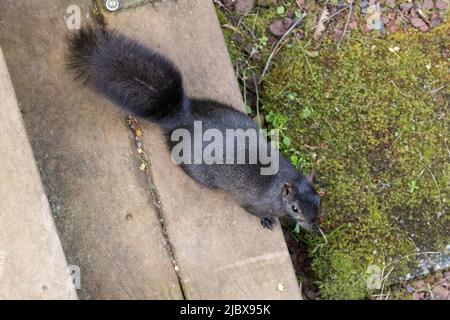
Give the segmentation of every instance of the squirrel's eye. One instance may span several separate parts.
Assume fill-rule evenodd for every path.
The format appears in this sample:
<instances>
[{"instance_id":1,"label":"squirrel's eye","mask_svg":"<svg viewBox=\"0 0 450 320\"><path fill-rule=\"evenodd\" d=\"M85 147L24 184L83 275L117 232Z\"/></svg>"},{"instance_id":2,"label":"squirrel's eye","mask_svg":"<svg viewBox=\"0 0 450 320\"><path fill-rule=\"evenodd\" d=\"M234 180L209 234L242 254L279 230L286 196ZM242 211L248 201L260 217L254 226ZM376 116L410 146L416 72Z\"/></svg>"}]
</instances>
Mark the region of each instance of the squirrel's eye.
<instances>
[{"instance_id":1,"label":"squirrel's eye","mask_svg":"<svg viewBox=\"0 0 450 320\"><path fill-rule=\"evenodd\" d=\"M296 206L294 205L292 205L292 210L296 213L298 213L298 210Z\"/></svg>"}]
</instances>

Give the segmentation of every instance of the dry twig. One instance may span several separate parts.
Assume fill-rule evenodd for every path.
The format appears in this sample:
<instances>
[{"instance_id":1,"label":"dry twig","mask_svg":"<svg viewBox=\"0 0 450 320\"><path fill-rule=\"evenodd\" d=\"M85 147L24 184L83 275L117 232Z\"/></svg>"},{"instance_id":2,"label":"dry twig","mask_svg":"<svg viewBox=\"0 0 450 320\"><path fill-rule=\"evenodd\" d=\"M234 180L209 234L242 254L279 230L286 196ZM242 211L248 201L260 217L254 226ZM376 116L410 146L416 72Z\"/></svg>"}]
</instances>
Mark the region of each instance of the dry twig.
<instances>
[{"instance_id":1,"label":"dry twig","mask_svg":"<svg viewBox=\"0 0 450 320\"><path fill-rule=\"evenodd\" d=\"M296 20L292 25L284 34L277 43L271 53L267 61L262 73L260 83L261 83L263 77L264 77L268 70L271 62L276 53L281 49L283 41L292 31L295 27L297 27L300 22L305 18L307 14L305 12L301 17Z\"/></svg>"}]
</instances>

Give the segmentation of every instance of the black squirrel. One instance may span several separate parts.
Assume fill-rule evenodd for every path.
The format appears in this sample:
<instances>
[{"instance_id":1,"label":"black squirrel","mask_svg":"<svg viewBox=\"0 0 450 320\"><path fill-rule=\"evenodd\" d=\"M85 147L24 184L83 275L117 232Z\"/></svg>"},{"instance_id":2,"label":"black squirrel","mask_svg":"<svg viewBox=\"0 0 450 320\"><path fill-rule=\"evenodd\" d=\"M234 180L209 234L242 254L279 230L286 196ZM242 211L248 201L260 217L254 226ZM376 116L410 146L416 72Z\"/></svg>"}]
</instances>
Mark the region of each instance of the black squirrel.
<instances>
[{"instance_id":1,"label":"black squirrel","mask_svg":"<svg viewBox=\"0 0 450 320\"><path fill-rule=\"evenodd\" d=\"M227 105L215 101L188 97L184 92L181 75L173 63L161 55L116 31L108 31L92 26L86 26L68 35L68 47L67 65L84 83L122 108L135 116L149 120L161 126L166 134L169 147L173 149L175 144L170 138L173 131L179 128L187 129L190 133L194 133L194 121L201 121L203 129L217 129L223 134L228 129L259 129L249 117ZM313 187L311 179L305 177L292 166L289 161L272 148L267 148L279 156L279 171L272 175L261 175L260 170L263 165L259 160L254 164L212 164L200 163L194 164L180 163L182 169L197 182L209 188L220 188L230 193L242 207L252 214L260 218L262 226L272 230L277 217L286 215L296 220L306 230L317 231L318 225L319 197ZM263 143L270 145L264 136Z\"/></svg>"}]
</instances>

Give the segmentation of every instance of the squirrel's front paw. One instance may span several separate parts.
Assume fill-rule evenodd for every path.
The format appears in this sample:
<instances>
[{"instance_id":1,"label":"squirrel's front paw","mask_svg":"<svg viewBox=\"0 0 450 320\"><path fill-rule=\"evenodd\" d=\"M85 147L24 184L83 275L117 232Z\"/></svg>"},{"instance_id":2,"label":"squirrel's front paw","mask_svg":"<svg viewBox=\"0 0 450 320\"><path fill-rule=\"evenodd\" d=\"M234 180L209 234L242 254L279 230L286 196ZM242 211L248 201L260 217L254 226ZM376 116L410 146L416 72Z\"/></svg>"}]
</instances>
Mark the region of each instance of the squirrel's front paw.
<instances>
[{"instance_id":1,"label":"squirrel's front paw","mask_svg":"<svg viewBox=\"0 0 450 320\"><path fill-rule=\"evenodd\" d=\"M274 227L277 223L275 218L273 217L264 217L262 218L261 219L261 225L265 228L270 229L268 230L273 230Z\"/></svg>"}]
</instances>

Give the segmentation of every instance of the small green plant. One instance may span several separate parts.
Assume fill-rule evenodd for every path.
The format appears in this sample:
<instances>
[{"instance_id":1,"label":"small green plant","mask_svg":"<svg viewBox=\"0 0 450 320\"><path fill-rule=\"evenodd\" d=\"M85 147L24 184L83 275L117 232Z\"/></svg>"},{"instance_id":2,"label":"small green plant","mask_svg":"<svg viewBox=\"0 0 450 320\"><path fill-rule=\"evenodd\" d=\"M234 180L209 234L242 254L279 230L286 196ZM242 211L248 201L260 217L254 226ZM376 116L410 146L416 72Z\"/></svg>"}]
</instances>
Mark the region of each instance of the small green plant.
<instances>
[{"instance_id":1,"label":"small green plant","mask_svg":"<svg viewBox=\"0 0 450 320\"><path fill-rule=\"evenodd\" d=\"M450 225L448 197L450 193L448 157L449 98L448 73L448 22L424 34L413 32L395 34L381 38L375 34L363 35L354 31L337 50L335 43L325 38L319 43L311 42L314 15L309 14L304 27L306 41L289 37L273 61L269 73L263 79L258 99L268 128L278 130L280 143L276 145L292 164L306 173L315 168L319 184L324 186L321 202L324 216L321 228L326 236L312 236L296 227L292 232L295 238L306 242L313 261L312 267L321 291L321 298L338 299L351 299L366 298L372 294L365 282L367 266L389 264L394 267L390 277L395 278L408 272L416 263L416 245L425 250L438 250L449 243ZM270 23L292 10L297 18L302 14L294 1L283 1L271 7L258 9L257 14L244 17L240 20L242 41L235 43L236 31L224 26L224 33L232 61L242 85L245 99L247 77L254 72L260 74L272 50L268 40ZM257 55L250 57L242 53L249 42ZM226 22L218 11L222 25ZM326 1L320 1L321 8Z\"/></svg>"},{"instance_id":2,"label":"small green plant","mask_svg":"<svg viewBox=\"0 0 450 320\"><path fill-rule=\"evenodd\" d=\"M268 37L266 36L261 36L259 39L259 43L260 47L266 47L268 42Z\"/></svg>"},{"instance_id":3,"label":"small green plant","mask_svg":"<svg viewBox=\"0 0 450 320\"><path fill-rule=\"evenodd\" d=\"M438 250L450 242L450 218L440 212L448 212L449 176L448 157L448 128L450 124L448 116L448 63L442 53L450 49L446 40L449 24L425 34L413 33L394 34L382 40L374 36L363 38L355 32L338 51L332 42L325 42L314 58L305 53L304 44L300 42L287 49L264 81L264 90L261 95L264 110L270 115L267 122L270 127L281 129L281 138L290 137L279 147L293 164L305 171L313 167L318 171L318 179L327 185L325 195L322 199L322 210L325 214L321 227L327 236L327 240L310 237L294 230L295 235L307 241L322 298L339 299L367 298L371 293L365 283L367 266L391 262L394 267L390 277L395 278L410 272L410 267L416 264L416 242L425 250ZM392 52L391 48L401 48Z\"/></svg>"},{"instance_id":4,"label":"small green plant","mask_svg":"<svg viewBox=\"0 0 450 320\"><path fill-rule=\"evenodd\" d=\"M285 9L284 5L281 5L277 7L277 13L280 15L284 15L286 10Z\"/></svg>"},{"instance_id":5,"label":"small green plant","mask_svg":"<svg viewBox=\"0 0 450 320\"><path fill-rule=\"evenodd\" d=\"M416 180L412 180L409 184L410 193L413 193L420 188L417 186L417 182Z\"/></svg>"}]
</instances>

